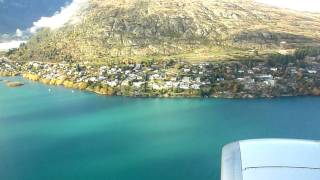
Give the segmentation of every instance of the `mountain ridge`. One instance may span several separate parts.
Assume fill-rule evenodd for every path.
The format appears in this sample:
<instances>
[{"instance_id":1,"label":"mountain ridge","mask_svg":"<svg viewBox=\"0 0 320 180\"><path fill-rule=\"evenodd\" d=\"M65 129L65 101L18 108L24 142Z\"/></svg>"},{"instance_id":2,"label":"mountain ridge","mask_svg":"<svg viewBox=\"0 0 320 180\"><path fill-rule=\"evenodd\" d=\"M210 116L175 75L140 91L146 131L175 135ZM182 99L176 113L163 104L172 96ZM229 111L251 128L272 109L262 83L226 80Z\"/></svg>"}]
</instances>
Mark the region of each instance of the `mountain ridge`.
<instances>
[{"instance_id":1,"label":"mountain ridge","mask_svg":"<svg viewBox=\"0 0 320 180\"><path fill-rule=\"evenodd\" d=\"M231 60L247 58L254 58L261 59L271 53L283 52L288 53L299 47L320 46L320 20L320 14L300 12L272 7L250 0L221 0L217 1L203 0L157 0L113 0L109 1L103 0L89 0L90 5L78 14L78 24L71 23L57 30L44 29L35 35L29 42L14 53L10 53L12 58L21 60L68 61L108 62L126 59L130 60L167 59L172 58L193 61Z\"/></svg>"}]
</instances>

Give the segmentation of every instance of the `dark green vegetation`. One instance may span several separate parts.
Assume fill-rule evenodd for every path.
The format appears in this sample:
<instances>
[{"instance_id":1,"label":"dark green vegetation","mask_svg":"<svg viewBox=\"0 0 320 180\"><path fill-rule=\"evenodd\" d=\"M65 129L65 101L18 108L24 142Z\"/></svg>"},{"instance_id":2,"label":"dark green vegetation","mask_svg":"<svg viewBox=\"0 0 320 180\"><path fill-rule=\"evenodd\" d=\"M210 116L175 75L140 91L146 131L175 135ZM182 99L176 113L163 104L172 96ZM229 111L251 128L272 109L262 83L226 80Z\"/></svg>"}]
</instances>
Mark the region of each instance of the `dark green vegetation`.
<instances>
[{"instance_id":1,"label":"dark green vegetation","mask_svg":"<svg viewBox=\"0 0 320 180\"><path fill-rule=\"evenodd\" d=\"M37 34L25 45L10 55L11 59L21 60L50 61L68 61L100 63L119 61L124 61L165 60L170 59L183 60L191 62L248 59L264 59L270 55L279 52L283 54L290 54L298 47L314 47L319 45L320 35L314 32L320 32L320 14L304 13L274 8L257 3L251 0L223 0L219 1L203 0L100 0L90 0L90 6L78 13L78 17L71 20L73 22L57 30L44 29Z\"/></svg>"},{"instance_id":2,"label":"dark green vegetation","mask_svg":"<svg viewBox=\"0 0 320 180\"><path fill-rule=\"evenodd\" d=\"M267 59L270 66L282 66L280 65L286 66L290 63L293 63L298 65L300 65L296 63L300 63L301 66L301 64L306 57L316 57L320 55L320 47L306 47L302 48L299 48L292 54L285 55L277 53L278 54L273 54L269 55Z\"/></svg>"}]
</instances>

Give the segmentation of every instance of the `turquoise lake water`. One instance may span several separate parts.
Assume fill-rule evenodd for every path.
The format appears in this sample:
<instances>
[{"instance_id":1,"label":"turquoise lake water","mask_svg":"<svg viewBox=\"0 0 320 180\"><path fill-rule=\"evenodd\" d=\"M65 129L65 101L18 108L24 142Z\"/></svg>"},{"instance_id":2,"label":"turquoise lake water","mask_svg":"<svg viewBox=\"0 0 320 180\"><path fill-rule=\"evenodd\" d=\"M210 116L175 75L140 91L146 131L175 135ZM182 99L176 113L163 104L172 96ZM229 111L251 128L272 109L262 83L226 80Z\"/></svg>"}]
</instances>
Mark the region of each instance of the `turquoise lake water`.
<instances>
[{"instance_id":1,"label":"turquoise lake water","mask_svg":"<svg viewBox=\"0 0 320 180\"><path fill-rule=\"evenodd\" d=\"M53 87L27 81L26 85L19 88L8 88L0 81L0 180L7 180L144 180L219 180L220 174L220 159L221 149L224 144L241 139L254 138L295 138L320 139L320 98L314 97L301 97L293 98L246 100L184 99L141 99L117 97L106 97L84 92L74 91L58 87Z\"/></svg>"}]
</instances>

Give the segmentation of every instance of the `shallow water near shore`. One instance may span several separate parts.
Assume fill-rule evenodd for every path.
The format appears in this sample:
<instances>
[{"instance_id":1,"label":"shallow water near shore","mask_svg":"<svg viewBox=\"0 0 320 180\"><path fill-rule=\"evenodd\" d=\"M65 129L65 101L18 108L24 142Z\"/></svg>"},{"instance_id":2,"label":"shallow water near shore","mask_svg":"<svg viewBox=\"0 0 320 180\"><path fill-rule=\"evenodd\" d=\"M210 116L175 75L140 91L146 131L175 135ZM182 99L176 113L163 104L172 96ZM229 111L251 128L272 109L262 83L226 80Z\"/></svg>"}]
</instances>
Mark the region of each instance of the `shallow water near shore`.
<instances>
[{"instance_id":1,"label":"shallow water near shore","mask_svg":"<svg viewBox=\"0 0 320 180\"><path fill-rule=\"evenodd\" d=\"M51 179L68 180L72 179L83 180L142 180L146 179L159 180L220 180L220 159L221 149L224 144L241 139L256 138L289 138L320 139L320 97L306 97L248 100L200 99L166 99L111 97L99 96L95 94L67 89L60 87L49 86L17 78L0 78L23 82L25 86L14 88L8 88L4 82L0 82L0 179L21 180L34 180Z\"/></svg>"}]
</instances>

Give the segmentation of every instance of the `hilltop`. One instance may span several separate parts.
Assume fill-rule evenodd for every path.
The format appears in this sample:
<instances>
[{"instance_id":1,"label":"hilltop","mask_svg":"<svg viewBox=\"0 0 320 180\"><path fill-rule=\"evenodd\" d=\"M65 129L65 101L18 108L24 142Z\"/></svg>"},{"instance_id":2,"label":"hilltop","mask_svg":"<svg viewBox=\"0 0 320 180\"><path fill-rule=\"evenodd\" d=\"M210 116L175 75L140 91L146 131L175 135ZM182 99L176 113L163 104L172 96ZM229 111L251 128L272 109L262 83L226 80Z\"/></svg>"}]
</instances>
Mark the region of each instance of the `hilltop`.
<instances>
[{"instance_id":1,"label":"hilltop","mask_svg":"<svg viewBox=\"0 0 320 180\"><path fill-rule=\"evenodd\" d=\"M89 6L84 8L65 26L56 30L43 29L31 38L29 42L16 51L8 53L12 59L44 61L71 61L101 63L123 60L130 61L140 61L152 59L160 60L173 59L185 60L193 62L203 61L234 60L251 58L261 59L269 54L278 52L287 53L301 47L318 46L320 42L320 14L306 13L276 8L258 3L252 0L117 0L89 0Z\"/></svg>"}]
</instances>

